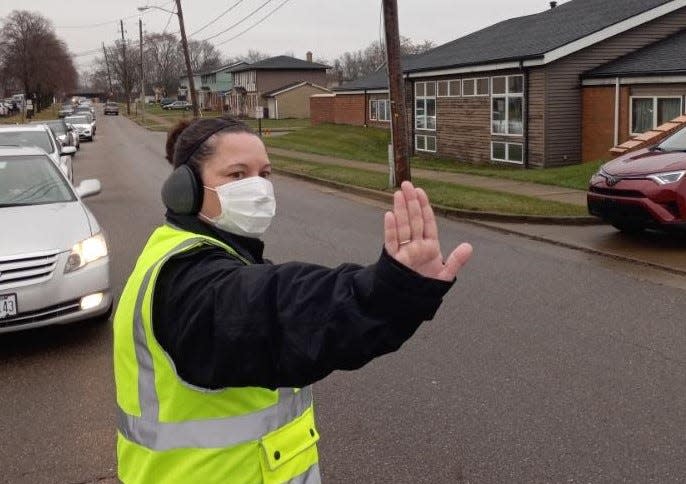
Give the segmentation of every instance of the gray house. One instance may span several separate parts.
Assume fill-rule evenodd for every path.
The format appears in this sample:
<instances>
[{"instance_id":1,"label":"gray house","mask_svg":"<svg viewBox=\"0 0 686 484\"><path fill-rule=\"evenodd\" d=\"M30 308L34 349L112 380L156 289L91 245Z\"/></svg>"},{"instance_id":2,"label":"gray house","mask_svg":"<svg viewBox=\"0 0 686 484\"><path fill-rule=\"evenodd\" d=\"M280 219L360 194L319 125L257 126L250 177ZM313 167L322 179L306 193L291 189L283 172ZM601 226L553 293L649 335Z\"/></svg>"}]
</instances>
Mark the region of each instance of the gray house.
<instances>
[{"instance_id":1,"label":"gray house","mask_svg":"<svg viewBox=\"0 0 686 484\"><path fill-rule=\"evenodd\" d=\"M500 163L546 167L585 162L582 147L584 82L590 81L595 69L678 34L686 25L686 0L571 0L540 13L506 20L438 47L407 62L404 69L408 107L412 119L410 125L414 150L477 163ZM381 73L338 88L335 97L313 99L312 119L316 122L350 122L361 125L360 118L388 124L383 99L387 99L387 85ZM682 95L686 94L680 86L673 86ZM618 141L629 135L621 131ZM606 153L613 145L613 138L606 148Z\"/></svg>"}]
</instances>

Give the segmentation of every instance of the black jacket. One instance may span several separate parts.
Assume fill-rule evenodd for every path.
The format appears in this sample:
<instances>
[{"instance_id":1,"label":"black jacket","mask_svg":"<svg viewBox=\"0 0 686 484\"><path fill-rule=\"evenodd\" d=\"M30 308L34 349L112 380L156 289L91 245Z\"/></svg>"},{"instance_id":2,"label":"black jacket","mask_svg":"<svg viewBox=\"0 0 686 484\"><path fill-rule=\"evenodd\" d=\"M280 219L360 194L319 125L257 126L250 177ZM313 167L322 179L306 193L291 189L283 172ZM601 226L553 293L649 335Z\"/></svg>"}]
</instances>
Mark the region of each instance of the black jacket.
<instances>
[{"instance_id":1,"label":"black jacket","mask_svg":"<svg viewBox=\"0 0 686 484\"><path fill-rule=\"evenodd\" d=\"M397 350L416 330L421 323L432 318L452 283L425 278L397 262L383 251L377 263L366 267L346 263L334 269L312 264L296 262L274 265L262 258L264 245L260 240L241 237L222 231L191 216L179 216L167 213L168 222L182 229L220 239L255 264L246 266L221 248L203 247L174 257L165 263L158 276L153 299L153 330L158 341L174 362L178 374L187 382L197 386L213 389L235 386L282 387L300 387L316 382L335 370L357 369L378 356Z\"/></svg>"}]
</instances>

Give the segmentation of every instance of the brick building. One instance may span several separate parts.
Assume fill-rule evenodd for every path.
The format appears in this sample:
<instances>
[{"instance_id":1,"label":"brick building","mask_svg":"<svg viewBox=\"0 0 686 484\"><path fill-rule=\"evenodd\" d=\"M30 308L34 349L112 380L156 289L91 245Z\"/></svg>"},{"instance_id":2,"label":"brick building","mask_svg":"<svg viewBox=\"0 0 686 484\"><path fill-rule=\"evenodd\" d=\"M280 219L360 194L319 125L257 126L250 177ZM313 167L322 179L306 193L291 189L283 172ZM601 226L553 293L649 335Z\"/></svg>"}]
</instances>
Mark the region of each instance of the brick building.
<instances>
[{"instance_id":1,"label":"brick building","mask_svg":"<svg viewBox=\"0 0 686 484\"><path fill-rule=\"evenodd\" d=\"M498 163L540 167L567 165L607 156L615 141L614 103L610 115L607 110L609 77L614 62L671 38L677 38L686 24L686 0L573 0L540 13L507 20L435 48L424 54L403 60L403 68L413 150L476 163ZM312 103L326 110L326 116L312 108L313 120L348 124L389 126L388 88L385 72L381 71L337 89L335 98L320 98ZM619 88L617 132L619 142L629 134L633 109L640 110L640 128L648 127L649 101L638 101L640 97L653 98L652 110L677 111L677 101L659 100L667 88L664 82L659 89L624 81ZM685 94L684 86L675 81L668 87L674 99ZM678 109L684 113L683 98ZM608 125L613 139L607 136ZM601 105L597 112L590 110Z\"/></svg>"}]
</instances>

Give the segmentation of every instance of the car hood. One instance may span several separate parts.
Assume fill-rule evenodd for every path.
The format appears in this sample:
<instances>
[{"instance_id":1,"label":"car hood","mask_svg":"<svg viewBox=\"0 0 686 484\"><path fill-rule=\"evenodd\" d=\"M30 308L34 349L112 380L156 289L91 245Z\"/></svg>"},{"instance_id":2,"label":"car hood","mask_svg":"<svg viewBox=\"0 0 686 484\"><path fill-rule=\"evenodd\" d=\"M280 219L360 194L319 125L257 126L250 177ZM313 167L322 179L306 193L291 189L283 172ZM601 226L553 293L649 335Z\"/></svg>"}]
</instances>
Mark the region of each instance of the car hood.
<instances>
[{"instance_id":1,"label":"car hood","mask_svg":"<svg viewBox=\"0 0 686 484\"><path fill-rule=\"evenodd\" d=\"M0 256L37 252L57 249L63 251L71 249L74 244L92 235L88 215L80 201L40 205L0 208L0 217L3 222L3 237L0 237Z\"/></svg>"},{"instance_id":2,"label":"car hood","mask_svg":"<svg viewBox=\"0 0 686 484\"><path fill-rule=\"evenodd\" d=\"M682 152L669 152L653 151L649 149L643 149L620 157L603 165L603 170L610 175L623 177L636 176L680 170L686 170L686 153Z\"/></svg>"},{"instance_id":3,"label":"car hood","mask_svg":"<svg viewBox=\"0 0 686 484\"><path fill-rule=\"evenodd\" d=\"M91 127L93 125L90 123L80 123L74 124L76 123L71 123L74 127L83 129L87 129Z\"/></svg>"}]
</instances>

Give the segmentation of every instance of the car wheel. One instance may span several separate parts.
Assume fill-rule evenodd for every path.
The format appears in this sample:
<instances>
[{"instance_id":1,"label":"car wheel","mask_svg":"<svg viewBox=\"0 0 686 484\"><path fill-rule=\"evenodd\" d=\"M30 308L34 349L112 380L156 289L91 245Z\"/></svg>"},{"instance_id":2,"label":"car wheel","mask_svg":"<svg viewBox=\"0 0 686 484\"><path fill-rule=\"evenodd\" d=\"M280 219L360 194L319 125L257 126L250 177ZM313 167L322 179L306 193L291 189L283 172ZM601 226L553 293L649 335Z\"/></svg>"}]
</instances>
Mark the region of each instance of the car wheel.
<instances>
[{"instance_id":1,"label":"car wheel","mask_svg":"<svg viewBox=\"0 0 686 484\"><path fill-rule=\"evenodd\" d=\"M611 225L623 233L630 234L637 234L642 232L647 228L639 224L627 222L612 222Z\"/></svg>"}]
</instances>

